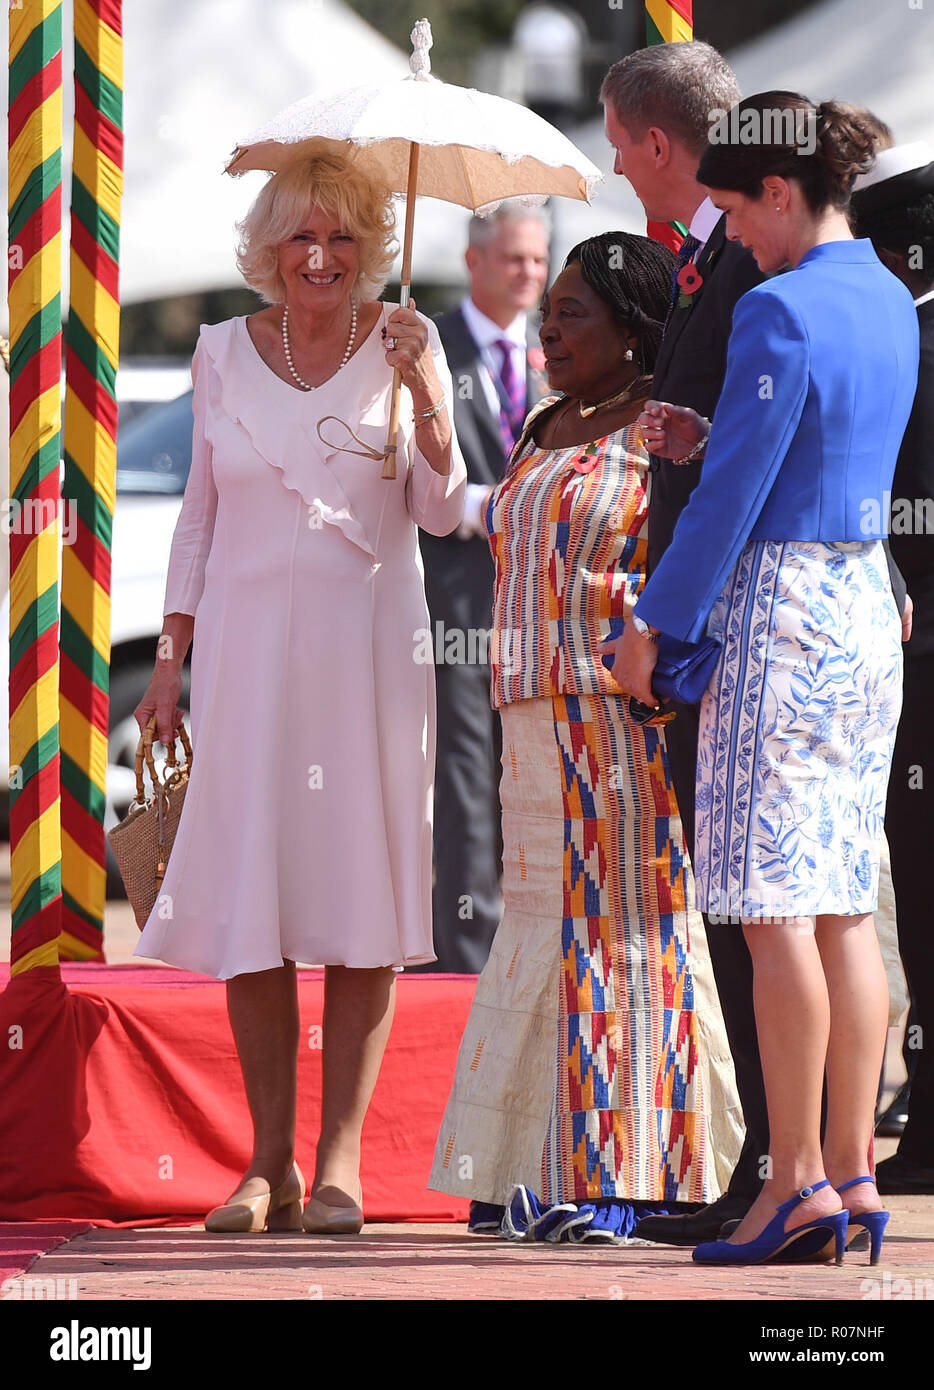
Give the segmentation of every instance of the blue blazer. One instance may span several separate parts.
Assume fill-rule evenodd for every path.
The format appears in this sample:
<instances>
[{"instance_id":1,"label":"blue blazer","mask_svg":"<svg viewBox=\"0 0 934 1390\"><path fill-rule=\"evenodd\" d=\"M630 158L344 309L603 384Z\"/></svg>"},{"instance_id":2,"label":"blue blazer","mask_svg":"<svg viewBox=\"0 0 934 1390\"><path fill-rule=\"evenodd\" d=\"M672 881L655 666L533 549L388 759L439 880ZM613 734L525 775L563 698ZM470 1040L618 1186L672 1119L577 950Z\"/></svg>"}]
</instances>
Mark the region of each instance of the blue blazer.
<instances>
[{"instance_id":1,"label":"blue blazer","mask_svg":"<svg viewBox=\"0 0 934 1390\"><path fill-rule=\"evenodd\" d=\"M897 457L917 386L919 355L918 316L908 289L880 263L868 239L820 244L805 254L795 269L748 290L735 306L723 389L715 411L699 483L678 521L670 544L646 584L634 611L644 620L675 638L697 641L744 545L750 540L848 542L884 537L888 530L889 498Z\"/></svg>"}]
</instances>

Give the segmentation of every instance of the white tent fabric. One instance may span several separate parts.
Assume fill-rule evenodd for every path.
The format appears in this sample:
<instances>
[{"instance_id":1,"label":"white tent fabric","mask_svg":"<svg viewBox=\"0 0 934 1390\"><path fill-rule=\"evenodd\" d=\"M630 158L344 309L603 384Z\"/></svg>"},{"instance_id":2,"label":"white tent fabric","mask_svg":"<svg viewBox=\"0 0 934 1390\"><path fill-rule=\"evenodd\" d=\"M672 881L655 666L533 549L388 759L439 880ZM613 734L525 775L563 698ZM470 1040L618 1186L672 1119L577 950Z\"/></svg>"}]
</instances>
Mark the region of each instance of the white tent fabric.
<instances>
[{"instance_id":1,"label":"white tent fabric","mask_svg":"<svg viewBox=\"0 0 934 1390\"><path fill-rule=\"evenodd\" d=\"M239 137L285 105L317 88L402 77L408 72L408 57L337 0L163 0L149 6L131 0L124 5L125 189L121 223L121 299L126 303L175 294L242 285L235 263L235 221L243 215L267 176L255 172L234 180L222 170ZM435 278L461 280L468 212L430 200L419 200L414 246L419 263L432 266ZM67 210L70 199L70 133L74 107L72 76L72 0L63 0L64 113L64 299L67 303ZM7 68L2 64L3 103L6 107Z\"/></svg>"},{"instance_id":2,"label":"white tent fabric","mask_svg":"<svg viewBox=\"0 0 934 1390\"><path fill-rule=\"evenodd\" d=\"M727 55L746 94L775 89L799 91L815 101L834 99L862 104L891 126L897 143L930 138L934 135L934 110L930 94L934 62L934 7L922 0L882 3L878 0L827 0L821 5L800 14L779 27Z\"/></svg>"}]
</instances>

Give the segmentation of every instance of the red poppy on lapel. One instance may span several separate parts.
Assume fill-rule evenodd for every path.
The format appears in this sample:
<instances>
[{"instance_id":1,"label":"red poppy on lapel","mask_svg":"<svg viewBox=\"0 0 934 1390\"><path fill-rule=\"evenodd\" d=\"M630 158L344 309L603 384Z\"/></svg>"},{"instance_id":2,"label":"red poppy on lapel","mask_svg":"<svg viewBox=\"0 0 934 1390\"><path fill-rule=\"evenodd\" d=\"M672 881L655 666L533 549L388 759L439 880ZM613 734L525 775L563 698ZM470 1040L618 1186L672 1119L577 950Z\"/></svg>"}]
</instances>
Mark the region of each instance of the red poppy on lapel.
<instances>
[{"instance_id":1,"label":"red poppy on lapel","mask_svg":"<svg viewBox=\"0 0 934 1390\"><path fill-rule=\"evenodd\" d=\"M694 294L703 284L703 278L699 271L694 263L689 262L682 267L677 276L677 282L683 294L689 296Z\"/></svg>"},{"instance_id":2,"label":"red poppy on lapel","mask_svg":"<svg viewBox=\"0 0 934 1390\"><path fill-rule=\"evenodd\" d=\"M527 361L529 366L533 371L540 372L544 372L545 366L545 357L542 348L530 347L527 350Z\"/></svg>"}]
</instances>

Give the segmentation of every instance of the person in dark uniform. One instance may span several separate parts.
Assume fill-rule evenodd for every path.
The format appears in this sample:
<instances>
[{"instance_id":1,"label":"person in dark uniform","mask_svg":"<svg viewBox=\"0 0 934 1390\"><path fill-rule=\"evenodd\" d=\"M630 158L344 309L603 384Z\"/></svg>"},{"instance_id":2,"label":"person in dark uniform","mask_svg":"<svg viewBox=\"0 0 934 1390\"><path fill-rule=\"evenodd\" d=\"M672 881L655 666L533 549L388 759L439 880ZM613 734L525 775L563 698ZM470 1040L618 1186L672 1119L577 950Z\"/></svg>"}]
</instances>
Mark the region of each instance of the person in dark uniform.
<instances>
[{"instance_id":1,"label":"person in dark uniform","mask_svg":"<svg viewBox=\"0 0 934 1390\"><path fill-rule=\"evenodd\" d=\"M500 719L491 706L488 639L492 620L493 564L481 516L490 492L501 477L528 412L547 391L538 334L528 315L540 302L548 275L548 223L542 209L506 202L489 217L471 219L466 257L471 290L458 308L436 320L454 382L455 430L469 474L463 525L448 537L420 533L434 648L437 700L437 759L435 776L433 927L437 971L479 973L485 965L501 914L500 882L502 846L498 789L501 751Z\"/></svg>"},{"instance_id":2,"label":"person in dark uniform","mask_svg":"<svg viewBox=\"0 0 934 1390\"><path fill-rule=\"evenodd\" d=\"M878 154L871 170L856 181L851 203L855 235L870 238L879 258L909 288L918 311L921 353L917 394L898 458L892 489L890 545L894 559L905 578L913 605L911 636L905 648L903 708L896 741L886 812L886 823L897 912L899 946L913 1003L903 1049L910 1080L906 1120L897 1153L877 1165L876 1176L879 1194L934 1194L934 936L931 931L928 868L934 812L934 533L934 149L921 141L887 149Z\"/></svg>"}]
</instances>

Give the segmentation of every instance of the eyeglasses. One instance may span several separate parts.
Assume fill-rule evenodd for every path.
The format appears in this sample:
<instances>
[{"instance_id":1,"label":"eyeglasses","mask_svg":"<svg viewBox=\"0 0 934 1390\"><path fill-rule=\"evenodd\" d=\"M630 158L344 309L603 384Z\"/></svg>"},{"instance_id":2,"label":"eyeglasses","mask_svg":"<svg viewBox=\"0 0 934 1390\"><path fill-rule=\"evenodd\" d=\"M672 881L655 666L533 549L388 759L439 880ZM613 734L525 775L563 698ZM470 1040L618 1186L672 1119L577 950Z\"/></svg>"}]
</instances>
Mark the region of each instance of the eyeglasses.
<instances>
[{"instance_id":1,"label":"eyeglasses","mask_svg":"<svg viewBox=\"0 0 934 1390\"><path fill-rule=\"evenodd\" d=\"M677 711L670 703L662 703L656 708L637 700L634 696L630 696L628 706L630 718L637 724L643 726L658 726L667 724L675 719Z\"/></svg>"}]
</instances>

